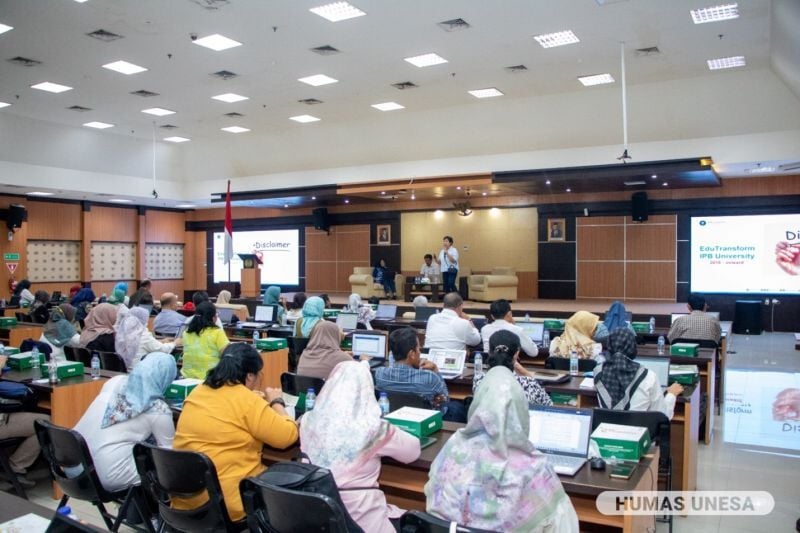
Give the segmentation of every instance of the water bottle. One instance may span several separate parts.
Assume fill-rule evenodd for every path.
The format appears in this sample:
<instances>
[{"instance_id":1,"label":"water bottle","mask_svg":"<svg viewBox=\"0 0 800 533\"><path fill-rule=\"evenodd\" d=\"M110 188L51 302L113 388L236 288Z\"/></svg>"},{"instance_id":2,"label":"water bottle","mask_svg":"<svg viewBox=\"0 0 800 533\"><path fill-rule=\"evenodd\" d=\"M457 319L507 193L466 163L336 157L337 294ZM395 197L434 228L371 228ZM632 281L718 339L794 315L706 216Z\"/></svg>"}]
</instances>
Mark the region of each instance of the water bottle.
<instances>
[{"instance_id":1,"label":"water bottle","mask_svg":"<svg viewBox=\"0 0 800 533\"><path fill-rule=\"evenodd\" d=\"M306 411L310 411L313 410L315 404L316 396L315 392L313 388L309 388L306 393L305 408Z\"/></svg>"},{"instance_id":2,"label":"water bottle","mask_svg":"<svg viewBox=\"0 0 800 533\"><path fill-rule=\"evenodd\" d=\"M662 335L658 337L657 346L658 355L664 355L665 341L665 339L663 335Z\"/></svg>"},{"instance_id":3,"label":"water bottle","mask_svg":"<svg viewBox=\"0 0 800 533\"><path fill-rule=\"evenodd\" d=\"M524 322L530 322L530 317L528 313L526 312L524 316Z\"/></svg>"},{"instance_id":4,"label":"water bottle","mask_svg":"<svg viewBox=\"0 0 800 533\"><path fill-rule=\"evenodd\" d=\"M577 350L573 349L570 352L570 375L577 375L579 372L579 362Z\"/></svg>"},{"instance_id":5,"label":"water bottle","mask_svg":"<svg viewBox=\"0 0 800 533\"><path fill-rule=\"evenodd\" d=\"M545 347L549 348L550 342L550 334L548 329L544 329L543 331L542 338L542 346Z\"/></svg>"},{"instance_id":6,"label":"water bottle","mask_svg":"<svg viewBox=\"0 0 800 533\"><path fill-rule=\"evenodd\" d=\"M483 374L483 365L482 356L481 352L475 352L474 357L474 380L478 380Z\"/></svg>"},{"instance_id":7,"label":"water bottle","mask_svg":"<svg viewBox=\"0 0 800 533\"><path fill-rule=\"evenodd\" d=\"M48 375L50 384L54 384L58 383L59 379L57 374L57 370L58 366L57 364L55 355L51 354L48 366Z\"/></svg>"},{"instance_id":8,"label":"water bottle","mask_svg":"<svg viewBox=\"0 0 800 533\"><path fill-rule=\"evenodd\" d=\"M76 521L80 521L79 520L78 516L74 514L70 506L66 505L58 508L57 511L58 514L69 518Z\"/></svg>"},{"instance_id":9,"label":"water bottle","mask_svg":"<svg viewBox=\"0 0 800 533\"><path fill-rule=\"evenodd\" d=\"M381 392L378 403L381 410L381 417L385 417L390 411L390 403L386 392Z\"/></svg>"},{"instance_id":10,"label":"water bottle","mask_svg":"<svg viewBox=\"0 0 800 533\"><path fill-rule=\"evenodd\" d=\"M31 352L32 359L31 366L32 369L39 369L40 367L40 357L39 350L37 346L34 346Z\"/></svg>"},{"instance_id":11,"label":"water bottle","mask_svg":"<svg viewBox=\"0 0 800 533\"><path fill-rule=\"evenodd\" d=\"M654 317L651 316L649 322L649 331L650 333L654 333L656 321Z\"/></svg>"},{"instance_id":12,"label":"water bottle","mask_svg":"<svg viewBox=\"0 0 800 533\"><path fill-rule=\"evenodd\" d=\"M395 359L394 355L392 351L390 351L389 354L389 367L392 368L395 366Z\"/></svg>"},{"instance_id":13,"label":"water bottle","mask_svg":"<svg viewBox=\"0 0 800 533\"><path fill-rule=\"evenodd\" d=\"M94 381L100 378L100 360L97 352L93 352L91 360L91 376Z\"/></svg>"},{"instance_id":14,"label":"water bottle","mask_svg":"<svg viewBox=\"0 0 800 533\"><path fill-rule=\"evenodd\" d=\"M5 347L3 343L1 341L0 344L0 356L4 356L5 354Z\"/></svg>"},{"instance_id":15,"label":"water bottle","mask_svg":"<svg viewBox=\"0 0 800 533\"><path fill-rule=\"evenodd\" d=\"M254 349L256 347L256 343L259 339L260 338L258 330L254 330L253 333L253 345Z\"/></svg>"}]
</instances>

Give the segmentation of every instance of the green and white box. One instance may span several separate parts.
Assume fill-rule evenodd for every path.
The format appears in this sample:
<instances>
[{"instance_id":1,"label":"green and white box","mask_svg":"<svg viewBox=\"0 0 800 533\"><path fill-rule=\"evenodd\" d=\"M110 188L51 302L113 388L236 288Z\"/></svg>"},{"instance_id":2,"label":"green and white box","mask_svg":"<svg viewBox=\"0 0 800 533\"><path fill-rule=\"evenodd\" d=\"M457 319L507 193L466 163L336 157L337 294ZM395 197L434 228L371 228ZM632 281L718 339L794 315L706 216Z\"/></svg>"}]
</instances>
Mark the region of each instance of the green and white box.
<instances>
[{"instance_id":1,"label":"green and white box","mask_svg":"<svg viewBox=\"0 0 800 533\"><path fill-rule=\"evenodd\" d=\"M165 392L165 397L168 399L177 399L182 400L186 398L196 386L202 383L202 379L184 378L172 382Z\"/></svg>"},{"instance_id":2,"label":"green and white box","mask_svg":"<svg viewBox=\"0 0 800 533\"><path fill-rule=\"evenodd\" d=\"M0 317L0 327L16 326L18 323L17 318L13 317Z\"/></svg>"},{"instance_id":3,"label":"green and white box","mask_svg":"<svg viewBox=\"0 0 800 533\"><path fill-rule=\"evenodd\" d=\"M670 346L670 355L683 356L693 357L698 356L699 344L695 343L675 343Z\"/></svg>"},{"instance_id":4,"label":"green and white box","mask_svg":"<svg viewBox=\"0 0 800 533\"><path fill-rule=\"evenodd\" d=\"M603 458L615 457L620 460L633 461L639 461L644 454L649 450L651 442L649 432L645 427L621 425L606 423L602 423L592 432L591 439L596 443Z\"/></svg>"},{"instance_id":5,"label":"green and white box","mask_svg":"<svg viewBox=\"0 0 800 533\"><path fill-rule=\"evenodd\" d=\"M398 427L420 438L425 437L439 431L442 427L442 413L437 410L432 410L408 407L404 407L385 415L386 420Z\"/></svg>"},{"instance_id":6,"label":"green and white box","mask_svg":"<svg viewBox=\"0 0 800 533\"><path fill-rule=\"evenodd\" d=\"M266 338L264 339L258 339L256 342L256 348L261 351L274 351L286 348L288 346L286 338Z\"/></svg>"},{"instance_id":7,"label":"green and white box","mask_svg":"<svg viewBox=\"0 0 800 533\"><path fill-rule=\"evenodd\" d=\"M59 361L57 364L57 373L58 378L62 379L80 376L84 375L84 366L82 362L68 361ZM47 375L49 378L49 370L46 364L41 365L43 376Z\"/></svg>"},{"instance_id":8,"label":"green and white box","mask_svg":"<svg viewBox=\"0 0 800 533\"><path fill-rule=\"evenodd\" d=\"M25 352L19 353L9 355L8 360L8 365L15 370L24 370L32 368L32 352ZM44 354L40 352L39 356L40 360L40 366L45 365L46 360Z\"/></svg>"},{"instance_id":9,"label":"green and white box","mask_svg":"<svg viewBox=\"0 0 800 533\"><path fill-rule=\"evenodd\" d=\"M19 348L15 347L9 347L7 345L4 349L4 355L5 355L9 356L15 354L19 354L20 352Z\"/></svg>"},{"instance_id":10,"label":"green and white box","mask_svg":"<svg viewBox=\"0 0 800 533\"><path fill-rule=\"evenodd\" d=\"M672 383L676 382L683 385L691 385L696 384L699 380L699 370L697 365L670 365L669 372L669 382Z\"/></svg>"},{"instance_id":11,"label":"green and white box","mask_svg":"<svg viewBox=\"0 0 800 533\"><path fill-rule=\"evenodd\" d=\"M636 333L646 333L650 332L650 322L631 322L631 326Z\"/></svg>"},{"instance_id":12,"label":"green and white box","mask_svg":"<svg viewBox=\"0 0 800 533\"><path fill-rule=\"evenodd\" d=\"M565 321L560 319L545 319L543 322L544 328L550 330L559 330L564 329L565 325Z\"/></svg>"}]
</instances>

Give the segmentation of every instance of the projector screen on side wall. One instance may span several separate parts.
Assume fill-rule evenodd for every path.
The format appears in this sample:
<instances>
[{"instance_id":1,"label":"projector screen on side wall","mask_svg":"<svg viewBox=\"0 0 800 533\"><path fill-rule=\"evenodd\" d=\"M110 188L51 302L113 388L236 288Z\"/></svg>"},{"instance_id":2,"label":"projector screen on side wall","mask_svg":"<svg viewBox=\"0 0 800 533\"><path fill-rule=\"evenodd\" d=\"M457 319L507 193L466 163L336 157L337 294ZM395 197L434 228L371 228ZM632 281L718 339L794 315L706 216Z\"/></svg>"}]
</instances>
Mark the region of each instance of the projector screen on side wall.
<instances>
[{"instance_id":1,"label":"projector screen on side wall","mask_svg":"<svg viewBox=\"0 0 800 533\"><path fill-rule=\"evenodd\" d=\"M299 284L299 230L295 229L290 230L234 231L233 236L233 246L234 256L230 266L230 280L228 276L228 266L224 262L224 252L225 248L223 232L214 232L213 237L213 278L215 283L226 282L240 282L240 272L243 264L237 254L259 254L263 262L261 266L261 283L267 285L272 284L286 286L295 286Z\"/></svg>"},{"instance_id":2,"label":"projector screen on side wall","mask_svg":"<svg viewBox=\"0 0 800 533\"><path fill-rule=\"evenodd\" d=\"M712 217L691 217L691 292L741 294L800 294L800 214L777 215L724 216Z\"/></svg>"}]
</instances>

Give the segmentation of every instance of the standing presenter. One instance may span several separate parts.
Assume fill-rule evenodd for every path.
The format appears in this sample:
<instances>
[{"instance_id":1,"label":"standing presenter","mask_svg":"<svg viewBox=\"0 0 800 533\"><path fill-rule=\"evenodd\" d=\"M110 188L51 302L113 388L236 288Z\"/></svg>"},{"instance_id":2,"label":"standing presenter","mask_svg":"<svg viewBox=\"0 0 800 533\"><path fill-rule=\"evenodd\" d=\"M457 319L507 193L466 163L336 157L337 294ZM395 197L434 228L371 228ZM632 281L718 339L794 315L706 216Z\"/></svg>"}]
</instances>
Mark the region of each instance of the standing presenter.
<instances>
[{"instance_id":1,"label":"standing presenter","mask_svg":"<svg viewBox=\"0 0 800 533\"><path fill-rule=\"evenodd\" d=\"M440 267L443 283L443 292L446 294L450 292L457 292L456 283L459 265L459 256L457 248L453 246L453 239L450 235L443 238L443 246L435 260Z\"/></svg>"}]
</instances>

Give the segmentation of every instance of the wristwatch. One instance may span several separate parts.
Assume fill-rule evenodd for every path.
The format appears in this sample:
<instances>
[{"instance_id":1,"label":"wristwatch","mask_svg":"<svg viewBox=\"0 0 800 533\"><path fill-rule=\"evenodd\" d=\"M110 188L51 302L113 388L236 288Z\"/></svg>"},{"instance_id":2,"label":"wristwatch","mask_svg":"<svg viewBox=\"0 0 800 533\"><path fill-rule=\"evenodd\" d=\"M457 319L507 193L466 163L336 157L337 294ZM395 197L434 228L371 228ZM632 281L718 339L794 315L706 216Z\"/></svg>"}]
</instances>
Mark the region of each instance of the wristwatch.
<instances>
[{"instance_id":1,"label":"wristwatch","mask_svg":"<svg viewBox=\"0 0 800 533\"><path fill-rule=\"evenodd\" d=\"M283 398L274 398L269 404L270 407L272 407L276 404L280 404L281 406L285 408L286 404Z\"/></svg>"}]
</instances>

